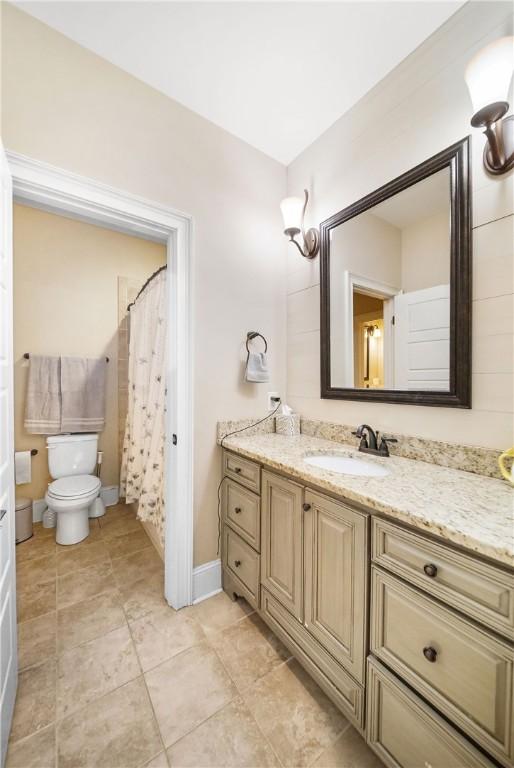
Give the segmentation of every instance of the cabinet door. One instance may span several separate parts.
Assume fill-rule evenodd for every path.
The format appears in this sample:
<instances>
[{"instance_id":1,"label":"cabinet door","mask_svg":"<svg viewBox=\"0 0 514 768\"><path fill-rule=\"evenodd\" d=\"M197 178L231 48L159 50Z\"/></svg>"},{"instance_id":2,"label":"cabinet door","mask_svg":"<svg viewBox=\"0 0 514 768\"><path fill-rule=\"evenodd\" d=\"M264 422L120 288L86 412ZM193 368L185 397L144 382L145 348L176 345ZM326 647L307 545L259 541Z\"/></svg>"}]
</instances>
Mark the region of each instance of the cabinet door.
<instances>
[{"instance_id":1,"label":"cabinet door","mask_svg":"<svg viewBox=\"0 0 514 768\"><path fill-rule=\"evenodd\" d=\"M300 486L286 479L268 472L263 472L261 503L262 512L261 527L261 584L301 622L303 618L302 562L303 558L302 545L302 511L303 490Z\"/></svg>"},{"instance_id":2,"label":"cabinet door","mask_svg":"<svg viewBox=\"0 0 514 768\"><path fill-rule=\"evenodd\" d=\"M367 590L367 563L368 559L367 534L368 516L356 511L345 505L308 490L305 496L304 530L305 548L305 625L313 636L360 682L364 682Z\"/></svg>"}]
</instances>

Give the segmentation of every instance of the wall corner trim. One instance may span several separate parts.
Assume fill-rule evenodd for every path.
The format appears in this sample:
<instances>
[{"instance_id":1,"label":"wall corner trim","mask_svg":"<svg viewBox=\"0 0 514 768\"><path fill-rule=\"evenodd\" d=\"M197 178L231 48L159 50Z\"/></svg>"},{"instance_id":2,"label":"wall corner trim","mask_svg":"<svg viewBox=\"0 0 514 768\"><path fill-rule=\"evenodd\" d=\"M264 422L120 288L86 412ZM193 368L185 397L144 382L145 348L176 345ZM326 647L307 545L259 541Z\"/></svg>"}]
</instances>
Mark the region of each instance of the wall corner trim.
<instances>
[{"instance_id":1,"label":"wall corner trim","mask_svg":"<svg viewBox=\"0 0 514 768\"><path fill-rule=\"evenodd\" d=\"M221 580L221 560L219 559L198 566L193 569L193 604L198 603L222 591Z\"/></svg>"}]
</instances>

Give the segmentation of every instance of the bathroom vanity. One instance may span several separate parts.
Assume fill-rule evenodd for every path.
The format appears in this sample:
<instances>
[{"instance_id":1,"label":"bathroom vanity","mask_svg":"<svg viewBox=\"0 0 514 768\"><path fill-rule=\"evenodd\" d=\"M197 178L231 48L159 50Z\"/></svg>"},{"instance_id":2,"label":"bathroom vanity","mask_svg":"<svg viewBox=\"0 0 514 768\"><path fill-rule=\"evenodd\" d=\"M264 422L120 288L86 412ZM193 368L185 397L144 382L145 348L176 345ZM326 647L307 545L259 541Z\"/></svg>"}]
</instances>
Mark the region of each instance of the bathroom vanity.
<instances>
[{"instance_id":1,"label":"bathroom vanity","mask_svg":"<svg viewBox=\"0 0 514 768\"><path fill-rule=\"evenodd\" d=\"M303 435L294 438L262 433L251 437L227 437L223 451L222 522L223 587L229 595L244 596L363 736L387 766L440 768L501 765L512 766L514 755L513 673L514 581L512 538L514 493L499 480L398 457L364 459L387 474L376 476L339 474L305 462L306 455L340 455L352 460L365 458L350 446Z\"/></svg>"}]
</instances>

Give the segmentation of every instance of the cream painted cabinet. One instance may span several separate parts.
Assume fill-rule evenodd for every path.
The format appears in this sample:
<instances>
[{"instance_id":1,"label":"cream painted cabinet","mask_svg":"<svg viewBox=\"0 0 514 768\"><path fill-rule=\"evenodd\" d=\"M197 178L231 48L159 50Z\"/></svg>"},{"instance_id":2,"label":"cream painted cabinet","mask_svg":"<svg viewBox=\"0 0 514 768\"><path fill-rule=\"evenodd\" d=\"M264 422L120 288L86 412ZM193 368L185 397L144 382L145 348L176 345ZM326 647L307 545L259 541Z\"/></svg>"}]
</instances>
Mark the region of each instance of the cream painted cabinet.
<instances>
[{"instance_id":1,"label":"cream painted cabinet","mask_svg":"<svg viewBox=\"0 0 514 768\"><path fill-rule=\"evenodd\" d=\"M303 537L302 533L303 521L303 488L291 481L269 472L262 472L261 509L261 584L300 621L303 621Z\"/></svg>"},{"instance_id":2,"label":"cream painted cabinet","mask_svg":"<svg viewBox=\"0 0 514 768\"><path fill-rule=\"evenodd\" d=\"M366 594L367 590L367 516L342 503L308 490L305 495L304 516L305 612L305 626L327 651L360 682L364 683L365 673Z\"/></svg>"}]
</instances>

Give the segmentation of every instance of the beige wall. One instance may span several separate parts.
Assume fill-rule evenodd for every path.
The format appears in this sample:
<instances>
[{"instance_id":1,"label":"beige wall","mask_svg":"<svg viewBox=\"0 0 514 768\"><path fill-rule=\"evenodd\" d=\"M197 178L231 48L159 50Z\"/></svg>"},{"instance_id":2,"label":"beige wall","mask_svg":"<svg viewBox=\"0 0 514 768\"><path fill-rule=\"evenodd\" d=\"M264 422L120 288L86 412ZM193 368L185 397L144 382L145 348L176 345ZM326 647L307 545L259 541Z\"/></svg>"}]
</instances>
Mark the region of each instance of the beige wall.
<instances>
[{"instance_id":1,"label":"beige wall","mask_svg":"<svg viewBox=\"0 0 514 768\"><path fill-rule=\"evenodd\" d=\"M118 431L118 276L127 275L141 283L167 259L165 246L16 204L14 210L14 347L15 369L15 450L38 449L38 455L32 459L32 484L17 486L17 494L39 499L43 497L49 480L45 437L26 434L23 425L28 362L23 359L23 353L93 357L107 355L110 359L107 369L106 426L100 437L99 445L104 454L101 478L104 485L118 485L119 478Z\"/></svg>"},{"instance_id":2,"label":"beige wall","mask_svg":"<svg viewBox=\"0 0 514 768\"><path fill-rule=\"evenodd\" d=\"M319 399L319 259L310 262L300 259L292 247L288 255L288 400L298 411L310 417L351 424L366 422L382 429L453 442L497 448L513 445L513 215L514 172L499 178L486 177L481 160L484 140L479 132L472 133L473 223L474 272L473 277L473 410L466 410ZM469 122L472 108L464 80L464 69L471 56L489 41L513 31L512 3L476 2L467 4L288 167L289 194L298 194L305 186L313 191L308 226L321 221L470 133Z\"/></svg>"},{"instance_id":3,"label":"beige wall","mask_svg":"<svg viewBox=\"0 0 514 768\"><path fill-rule=\"evenodd\" d=\"M404 292L415 291L439 285L448 284L450 280L450 252L449 219L448 213L442 213L421 220L401 230L401 286Z\"/></svg>"},{"instance_id":4,"label":"beige wall","mask_svg":"<svg viewBox=\"0 0 514 768\"><path fill-rule=\"evenodd\" d=\"M216 558L217 524L217 486L220 475L220 456L215 444L217 421L265 414L267 390L285 391L286 348L285 265L286 242L283 236L279 205L286 192L286 168L251 147L17 9L3 3L3 141L8 148L189 213L194 217L194 442L195 565ZM269 340L270 386L242 384L245 333L251 328L262 332Z\"/></svg>"}]
</instances>

